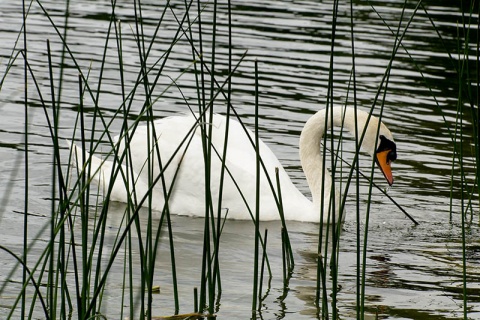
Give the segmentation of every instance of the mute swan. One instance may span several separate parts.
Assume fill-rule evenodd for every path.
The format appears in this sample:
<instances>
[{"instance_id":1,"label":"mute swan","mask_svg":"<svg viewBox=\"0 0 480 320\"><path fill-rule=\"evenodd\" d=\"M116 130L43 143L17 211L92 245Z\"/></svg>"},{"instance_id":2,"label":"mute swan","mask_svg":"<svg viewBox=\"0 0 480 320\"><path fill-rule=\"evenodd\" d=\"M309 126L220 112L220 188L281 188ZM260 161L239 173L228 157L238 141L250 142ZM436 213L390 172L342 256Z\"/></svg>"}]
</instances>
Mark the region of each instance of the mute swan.
<instances>
[{"instance_id":1,"label":"mute swan","mask_svg":"<svg viewBox=\"0 0 480 320\"><path fill-rule=\"evenodd\" d=\"M131 164L135 181L135 191L138 201L148 192L148 183L147 156L151 155L153 167L153 180L160 174L160 167L154 142L158 145L162 165L169 164L164 172L166 190L172 190L168 203L170 212L183 215L205 216L205 172L204 157L200 129L193 114L163 118L154 122L157 139L152 140L151 127L147 132L147 126L138 126L130 140ZM303 195L294 185L273 152L260 140L259 145L260 155L277 194L275 171L278 167L285 220L320 222L320 207L323 201L324 208L323 221L328 224L328 212L331 186L332 182L328 171L322 169L323 155L320 145L323 135L331 126L330 115L326 118L326 109L315 113L306 123L300 136L300 157L302 167L312 194L312 201ZM222 197L222 213L232 219L252 219L245 202L247 202L254 216L256 193L255 181L256 173L256 157L255 150L248 136L254 141L253 132L244 129L238 121L229 120L228 143L225 164L231 174L225 173ZM391 133L385 125L381 122L377 141L378 119L371 115L361 148L374 157L389 185L394 183L390 165L396 158L396 147ZM220 190L219 185L226 126L226 117L216 114L210 126L212 130L211 141L216 151L211 152L210 186L213 208L216 212ZM260 189L260 219L266 221L280 219L278 208L271 187L263 170L261 170ZM111 161L102 160L92 155L89 162L92 166L92 178L104 191L108 189L113 167L119 168ZM333 125L346 128L350 132L355 132L355 112L353 108L336 107L329 109L333 114ZM124 178L119 172L111 191L110 200L126 202L128 196ZM152 189L152 208L160 211L164 208L165 198L161 180ZM358 131L361 135L368 119L368 113L357 109L357 119ZM73 144L78 168L82 168L81 149ZM119 158L125 150L124 139L116 138ZM338 190L335 197L338 222ZM122 163L121 167L124 173L131 172ZM322 192L322 177L324 173L325 192ZM150 140L150 152L147 148L148 136ZM177 150L187 135L187 141ZM177 178L173 178L178 168ZM132 192L132 187L128 187L128 192ZM239 188L245 200L240 196Z\"/></svg>"}]
</instances>

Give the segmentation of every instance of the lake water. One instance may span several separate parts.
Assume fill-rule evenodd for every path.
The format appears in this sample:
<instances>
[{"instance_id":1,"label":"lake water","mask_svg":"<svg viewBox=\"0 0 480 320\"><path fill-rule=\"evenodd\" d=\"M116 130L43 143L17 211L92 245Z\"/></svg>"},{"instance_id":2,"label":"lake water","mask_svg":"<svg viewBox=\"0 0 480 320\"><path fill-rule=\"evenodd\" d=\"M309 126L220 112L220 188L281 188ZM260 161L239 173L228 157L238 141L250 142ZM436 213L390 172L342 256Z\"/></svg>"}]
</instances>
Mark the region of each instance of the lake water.
<instances>
[{"instance_id":1,"label":"lake water","mask_svg":"<svg viewBox=\"0 0 480 320\"><path fill-rule=\"evenodd\" d=\"M357 104L367 111L374 103L395 44L395 33L409 25L393 63L386 95L380 94L375 115L384 97L383 120L393 133L397 144L398 159L393 166L395 184L387 193L420 223L416 226L382 193L374 190L371 201L366 263L366 318L397 319L458 319L463 317L463 279L462 250L465 243L468 319L480 319L480 241L478 188L475 183L472 117L468 95L478 115L478 86L467 87L465 79L477 79L475 61L476 40L470 42L470 64L463 66L457 47L464 48L463 35L457 43L457 27L467 21L456 1L431 2L415 11L416 2L409 2L403 12L404 1L353 1ZM232 78L232 103L247 125L254 123L254 61L258 61L260 91L259 95L260 135L276 154L300 190L309 193L298 159L298 138L304 123L310 115L326 106L330 65L333 1L246 1L232 3L232 57L236 64L247 49L248 53ZM25 123L23 63L20 56L4 78L9 61L23 46L22 34L15 45L22 26L21 1L5 0L0 3L0 74L3 78L0 94L0 244L18 254L22 254L25 189ZM268 222L260 226L269 230L268 248L273 277L270 290L259 314L263 319L313 319L318 311L315 305L316 263L319 226L311 223L287 223L296 262L286 297L282 283L280 222ZM63 139L72 139L78 104L78 65L96 91L111 13L111 1L80 0L70 4L66 39L75 61L67 54L63 63L64 68L59 136ZM28 263L33 266L48 241L51 206L52 145L46 119L31 76L28 81L29 102L28 115L28 183L29 241L33 242ZM218 319L246 319L251 317L254 232L253 223L246 221L227 221L222 235L220 263L223 289L217 312ZM183 37L174 46L153 94L158 99L152 107L156 118L188 111L182 93L193 106L196 102L196 84L192 69L191 45ZM180 313L193 311L193 287L200 287L204 219L172 216L180 297ZM38 3L32 3L27 22L28 59L45 99L50 97L46 40L51 42L55 84L60 76L62 42ZM342 319L356 318L357 224L355 214L355 191L352 186L346 205L347 214L340 246L337 306ZM333 96L335 104L353 104L353 91L349 83L352 67L349 3L340 3L338 11L333 67ZM122 102L115 37L112 30L98 102L106 120L114 119L109 131L117 135L123 119L115 115ZM125 91L131 91L141 68L134 35L135 23L133 4L119 1L115 10L116 17L121 23ZM162 236L154 284L160 285L161 293L154 296L154 316L174 314L167 233ZM176 17L181 20L185 11L184 1L171 1L146 64L153 66L169 47L178 29ZM1 277L0 315L7 315L20 290L21 272L10 272L17 262L4 250L0 250ZM109 278L103 307L109 320L119 318L124 261L119 258ZM219 79L223 80L227 72L227 6L223 1L218 8L218 31L215 68ZM104 252L107 257L122 222L124 204L111 204ZM149 40L164 9L154 1L143 1L142 6L144 32ZM210 59L212 3L208 3L202 15L205 59ZM65 3L49 0L40 2L58 27L65 22ZM460 89L465 102L461 106L463 137L453 143ZM128 119L133 122L143 106L143 90L137 90ZM454 179L451 187L453 149L464 151L463 180L456 160L453 165ZM94 115L91 98L85 100L87 125L92 123ZM361 209L366 207L368 189L364 181L360 189ZM478 15L471 20L470 39L477 39ZM467 226L462 237L462 207L467 213ZM102 151L109 151L106 139L97 134L95 139L101 139ZM460 83L457 69L470 70ZM352 147L345 144L347 158L352 159ZM465 207L470 196L473 204L472 214ZM222 113L226 108L219 103L214 111ZM374 182L386 187L378 174ZM362 212L361 231L365 229L365 218ZM42 319L41 308L34 315ZM178 87L169 85L175 78ZM368 158L360 164L368 167ZM192 21L197 9L193 6Z\"/></svg>"}]
</instances>

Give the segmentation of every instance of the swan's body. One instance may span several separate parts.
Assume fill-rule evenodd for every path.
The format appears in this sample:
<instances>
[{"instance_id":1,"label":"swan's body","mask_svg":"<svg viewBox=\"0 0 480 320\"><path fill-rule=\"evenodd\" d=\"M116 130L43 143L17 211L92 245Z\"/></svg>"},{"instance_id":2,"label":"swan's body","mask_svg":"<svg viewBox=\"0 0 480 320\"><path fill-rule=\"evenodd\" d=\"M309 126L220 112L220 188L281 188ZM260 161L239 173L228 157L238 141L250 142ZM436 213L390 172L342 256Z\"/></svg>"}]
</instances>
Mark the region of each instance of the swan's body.
<instances>
[{"instance_id":1,"label":"swan's body","mask_svg":"<svg viewBox=\"0 0 480 320\"><path fill-rule=\"evenodd\" d=\"M153 163L151 177L154 181L160 174L160 167L154 142L158 145L162 166L168 165L164 172L166 191L171 190L168 205L170 213L197 216L205 216L205 171L204 154L200 128L193 114L160 119L154 122L157 139L148 141L152 128L147 130L147 126L138 127L132 136L129 148L135 182L135 193L138 200L142 199L148 191L149 179L147 157L149 153ZM322 169L323 155L320 146L323 135L332 123L325 120L326 110L321 110L311 117L305 125L300 138L300 155L302 166L312 193L312 201L305 197L293 184L280 163L271 150L260 140L260 154L273 187L273 191L263 170L261 170L260 187L260 220L280 220L277 202L273 194L277 192L275 171L278 167L285 220L320 222L320 206L324 197L324 222L327 222L331 185L331 178L327 171ZM229 124L228 141L225 165L229 172L225 172L222 199L222 214L232 219L250 219L255 212L256 194L256 153L251 141L255 141L253 133L244 129L240 123L231 119ZM390 168L390 162L396 159L395 146L391 132L380 122L379 138L376 143L378 120L371 116L362 146L364 150L373 155L383 148L384 159L376 159L389 183L393 183ZM217 210L219 196L223 150L227 120L224 116L215 115L210 125L212 130L211 141L216 151L212 151L210 173L210 189L214 211ZM104 161L92 155L90 160L93 178L104 190L108 189L113 168L119 166L109 161ZM353 108L333 108L333 124L354 132L355 125ZM127 188L121 174L117 174L110 196L111 200L126 202L133 187ZM165 201L163 182L159 180L152 189L152 208L160 211L164 209ZM358 131L361 134L369 114L362 111L357 111ZM125 149L124 140L118 142L118 155L121 156ZM81 150L75 146L76 158L81 160ZM322 179L325 173L325 192L322 192ZM122 164L122 171L133 173ZM77 160L77 167L82 168L81 161ZM240 195L239 188L244 198Z\"/></svg>"}]
</instances>

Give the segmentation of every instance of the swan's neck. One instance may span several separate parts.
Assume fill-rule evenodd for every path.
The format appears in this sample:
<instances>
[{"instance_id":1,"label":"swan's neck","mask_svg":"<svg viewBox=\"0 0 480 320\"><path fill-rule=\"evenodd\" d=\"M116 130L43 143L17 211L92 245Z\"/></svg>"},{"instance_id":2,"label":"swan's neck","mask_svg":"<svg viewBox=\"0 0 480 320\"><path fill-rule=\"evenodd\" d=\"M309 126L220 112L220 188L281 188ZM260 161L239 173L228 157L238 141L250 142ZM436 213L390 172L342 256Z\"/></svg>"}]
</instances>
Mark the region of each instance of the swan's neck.
<instances>
[{"instance_id":1,"label":"swan's neck","mask_svg":"<svg viewBox=\"0 0 480 320\"><path fill-rule=\"evenodd\" d=\"M344 128L354 134L356 132L355 127L355 114L354 109L338 107L328 109L328 115L326 109L320 110L307 121L301 133L299 147L301 164L311 191L314 208L318 213L323 202L323 208L327 209L332 206L330 203L332 187L332 179L328 171L324 167L324 154L320 146L325 132L331 128L333 119L333 125ZM366 121L366 117L363 112L357 112L358 132L362 132L364 125ZM335 211L338 212L338 199L334 199L337 192L334 187L333 199L337 200ZM325 216L328 211L324 211Z\"/></svg>"}]
</instances>

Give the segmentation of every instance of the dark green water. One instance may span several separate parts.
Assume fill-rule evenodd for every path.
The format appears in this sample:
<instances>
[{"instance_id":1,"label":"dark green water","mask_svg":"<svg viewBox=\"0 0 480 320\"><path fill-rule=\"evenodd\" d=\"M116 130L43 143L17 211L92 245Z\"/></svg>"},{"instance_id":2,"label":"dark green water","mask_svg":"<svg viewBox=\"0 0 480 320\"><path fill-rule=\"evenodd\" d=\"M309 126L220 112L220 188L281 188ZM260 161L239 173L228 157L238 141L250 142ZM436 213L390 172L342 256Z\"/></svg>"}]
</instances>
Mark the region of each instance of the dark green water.
<instances>
[{"instance_id":1,"label":"dark green water","mask_svg":"<svg viewBox=\"0 0 480 320\"><path fill-rule=\"evenodd\" d=\"M379 191L373 191L367 247L366 294L367 319L374 319L376 313L383 319L458 319L463 317L463 283L461 215L463 205L458 162L454 166L453 201L450 189L454 146L463 150L467 192L462 193L464 199L473 194L473 223L466 228L465 243L468 318L480 320L480 238L478 204L478 189L474 189L475 167L473 159L471 102L478 111L475 85L469 88L465 79L475 79L477 67L475 63L478 15L471 21L469 50L464 51L463 32L457 42L457 27L467 21L455 1L428 2L416 11L394 60L384 102L383 120L394 134L398 150L398 159L394 164L395 183L388 193L421 224L416 227ZM233 78L232 102L247 125L254 123L254 61L258 59L260 91L260 135L276 154L300 190L309 193L298 159L298 135L309 116L326 105L330 64L333 1L237 1L232 4L233 59L236 63L247 49L249 53ZM20 254L23 240L25 129L23 65L20 58L9 71L0 89L0 244ZM397 28L405 29L417 3L409 2L403 13L403 1L356 1L353 5L357 105L368 110L372 105L392 54ZM273 274L272 286L261 313L263 319L311 319L316 317L315 290L318 224L288 223L296 265L286 298L282 288L280 223L263 223L261 229L269 228L269 253ZM32 81L29 80L28 142L29 177L29 239L33 242L30 259L32 266L49 237L52 149L45 117ZM217 315L219 319L248 319L251 314L254 230L252 222L228 221L221 242L222 294ZM93 84L97 84L110 14L110 1L82 1L71 4L67 40L77 63ZM203 234L203 219L174 216L173 221L181 306L181 313L193 310L193 287L199 287ZM188 111L178 89L169 86L173 77L190 103L195 103L196 91L195 77L191 71L192 58L190 44L182 39L173 49L165 69L153 96L161 96L153 106L156 116L160 117ZM356 218L354 210L355 190L350 190L340 251L337 305L342 319L355 319L357 254ZM46 98L50 95L45 40L51 40L56 80L61 59L61 41L38 5L33 3L27 23L28 58ZM335 104L353 104L353 93L349 81L352 68L349 3L340 3L333 64L333 95ZM8 61L22 46L13 47L22 25L21 4L17 1L7 0L0 3L0 75L4 76ZM123 48L126 90L130 91L141 67L132 29L135 20L131 3L119 3L116 9L117 19L122 20ZM68 55L64 62L60 138L71 138L78 105L78 72ZM100 105L107 119L112 118L122 102L114 40L109 41ZM169 315L173 313L168 241L164 234L160 248L155 283L161 286L161 293L154 296L154 315ZM9 275L16 261L0 250L0 284L7 286L0 296L0 316L7 315L20 290L21 272ZM109 278L103 306L108 319L118 318L123 277L123 260L118 258ZM148 60L150 64L162 57L178 27L172 12L168 11ZM226 75L227 53L226 4L219 4L216 69L220 77ZM110 208L105 258L113 244L125 208L121 203ZM154 0L142 3L145 34L152 35L162 10ZM58 25L64 23L64 3L44 0L43 5ZM206 57L211 53L211 6L202 14ZM463 137L454 137L460 90L462 98ZM129 119L133 120L141 109L144 97L138 90ZM360 188L361 209L365 209L368 189L364 181ZM471 56L461 80L458 76L464 52ZM180 16L185 11L183 1L173 1L172 11ZM91 100L86 99L87 124L93 117ZM347 159L353 159L353 147L346 142L344 153ZM123 123L118 117L109 129L116 134ZM368 167L368 158L363 158L361 166ZM221 114L224 107L220 103L215 110ZM375 181L386 187L378 174Z\"/></svg>"}]
</instances>

